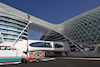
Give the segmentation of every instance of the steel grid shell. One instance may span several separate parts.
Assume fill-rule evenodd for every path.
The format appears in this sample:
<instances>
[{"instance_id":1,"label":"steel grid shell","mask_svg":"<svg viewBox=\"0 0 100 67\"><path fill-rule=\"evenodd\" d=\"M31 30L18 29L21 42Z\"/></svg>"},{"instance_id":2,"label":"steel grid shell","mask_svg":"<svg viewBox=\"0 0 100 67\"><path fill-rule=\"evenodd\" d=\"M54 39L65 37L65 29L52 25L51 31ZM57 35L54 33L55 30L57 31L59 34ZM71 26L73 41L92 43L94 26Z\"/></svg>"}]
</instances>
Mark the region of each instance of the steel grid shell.
<instances>
[{"instance_id":1,"label":"steel grid shell","mask_svg":"<svg viewBox=\"0 0 100 67\"><path fill-rule=\"evenodd\" d=\"M81 45L99 45L100 43L100 7L96 7L98 8L95 8L89 11L82 14L71 19L60 24L57 24L59 25L55 27L57 28L56 31L58 32L66 38L69 39L74 42ZM51 39L47 37L48 38L44 40ZM52 35L50 34L51 35L46 35L48 36Z\"/></svg>"},{"instance_id":2,"label":"steel grid shell","mask_svg":"<svg viewBox=\"0 0 100 67\"><path fill-rule=\"evenodd\" d=\"M72 41L81 45L81 44L84 45L99 45L100 43L100 7L96 7L98 8L95 8L80 15L75 17L60 24L53 24L48 22L35 17L31 15L29 15L30 17L30 21L32 21L32 22L29 26L29 31L33 31L38 32L43 34L42 38L41 39L53 41L66 41L68 39ZM7 5L0 2L0 17L2 17L11 18L21 22L23 22L27 24L29 20L28 19L28 14L18 10ZM10 20L5 20L1 18L0 19L1 20L2 20L12 23L18 24L24 26L26 25L17 22L17 23ZM23 27L18 26L16 27L19 28L21 29ZM19 30L15 30L15 31L20 32ZM27 38L27 35L22 35L22 36L26 36ZM4 24L0 23L0 24L5 25L7 24ZM8 25L6 26L10 26L12 25ZM23 32L25 33L27 34L27 32ZM15 26L13 26L15 27L17 26Z\"/></svg>"},{"instance_id":3,"label":"steel grid shell","mask_svg":"<svg viewBox=\"0 0 100 67\"><path fill-rule=\"evenodd\" d=\"M64 27L63 28L62 30L64 30L60 32L63 33L63 35L64 35L73 41L79 43L79 44L88 45L93 45L100 44L100 7L96 7L98 8L93 9L78 16L69 20L64 22L65 23L60 24Z\"/></svg>"}]
</instances>

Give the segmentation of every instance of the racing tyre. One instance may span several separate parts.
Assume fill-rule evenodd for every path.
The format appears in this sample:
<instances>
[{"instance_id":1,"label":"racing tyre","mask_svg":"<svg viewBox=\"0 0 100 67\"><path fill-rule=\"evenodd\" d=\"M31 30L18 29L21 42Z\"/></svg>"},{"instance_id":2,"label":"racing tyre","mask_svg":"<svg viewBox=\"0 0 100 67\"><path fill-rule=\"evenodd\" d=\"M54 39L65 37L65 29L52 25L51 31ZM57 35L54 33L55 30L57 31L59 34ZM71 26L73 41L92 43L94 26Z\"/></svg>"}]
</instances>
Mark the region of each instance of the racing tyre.
<instances>
[{"instance_id":1,"label":"racing tyre","mask_svg":"<svg viewBox=\"0 0 100 67\"><path fill-rule=\"evenodd\" d=\"M24 58L22 58L21 61L21 63L24 63Z\"/></svg>"},{"instance_id":2,"label":"racing tyre","mask_svg":"<svg viewBox=\"0 0 100 67\"><path fill-rule=\"evenodd\" d=\"M39 61L37 58L36 62L38 63Z\"/></svg>"}]
</instances>

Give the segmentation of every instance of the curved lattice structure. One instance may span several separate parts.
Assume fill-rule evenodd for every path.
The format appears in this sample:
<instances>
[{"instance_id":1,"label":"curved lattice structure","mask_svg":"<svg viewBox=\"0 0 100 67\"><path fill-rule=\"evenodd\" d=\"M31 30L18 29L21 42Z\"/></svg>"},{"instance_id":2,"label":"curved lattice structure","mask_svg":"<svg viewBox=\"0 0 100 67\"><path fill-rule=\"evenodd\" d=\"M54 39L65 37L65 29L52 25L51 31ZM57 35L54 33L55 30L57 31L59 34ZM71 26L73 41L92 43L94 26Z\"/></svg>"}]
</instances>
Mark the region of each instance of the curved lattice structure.
<instances>
[{"instance_id":1,"label":"curved lattice structure","mask_svg":"<svg viewBox=\"0 0 100 67\"><path fill-rule=\"evenodd\" d=\"M69 20L64 22L64 23L59 24L57 27L57 31L63 35L66 37L64 38L67 38L73 41L74 42L75 42L79 44L86 45L93 45L100 44L100 7L96 7L98 8L93 9L78 16ZM49 38L45 39L48 40L49 40ZM48 35L48 36L52 36L50 35L52 34Z\"/></svg>"},{"instance_id":2,"label":"curved lattice structure","mask_svg":"<svg viewBox=\"0 0 100 67\"><path fill-rule=\"evenodd\" d=\"M0 3L0 31L4 39L7 40L5 39L11 40L16 39L18 36L28 23L28 21L32 21L32 22L29 26L29 30L32 31L38 32L43 34L44 35L40 38L43 40L54 41L59 41L63 42L69 40L75 43L82 45L99 45L100 43L100 7L98 7L82 14L71 19L60 24L52 24L46 21L40 19L18 10L2 3ZM24 40L27 39L28 34L27 31L28 33L28 28L26 28L22 35L21 34L20 39Z\"/></svg>"}]
</instances>

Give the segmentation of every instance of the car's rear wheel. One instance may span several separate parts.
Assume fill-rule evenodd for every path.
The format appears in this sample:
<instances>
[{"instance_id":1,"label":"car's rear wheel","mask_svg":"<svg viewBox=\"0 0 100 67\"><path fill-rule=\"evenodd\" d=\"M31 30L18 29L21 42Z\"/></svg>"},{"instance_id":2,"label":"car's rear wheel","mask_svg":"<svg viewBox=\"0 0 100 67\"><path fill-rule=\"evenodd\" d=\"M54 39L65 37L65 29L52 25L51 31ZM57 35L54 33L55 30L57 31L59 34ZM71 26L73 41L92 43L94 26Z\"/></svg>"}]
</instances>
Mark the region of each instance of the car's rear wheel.
<instances>
[{"instance_id":1,"label":"car's rear wheel","mask_svg":"<svg viewBox=\"0 0 100 67\"><path fill-rule=\"evenodd\" d=\"M36 61L38 64L39 60L39 59L37 59Z\"/></svg>"},{"instance_id":2,"label":"car's rear wheel","mask_svg":"<svg viewBox=\"0 0 100 67\"><path fill-rule=\"evenodd\" d=\"M25 59L23 57L21 60L21 63L24 63Z\"/></svg>"}]
</instances>

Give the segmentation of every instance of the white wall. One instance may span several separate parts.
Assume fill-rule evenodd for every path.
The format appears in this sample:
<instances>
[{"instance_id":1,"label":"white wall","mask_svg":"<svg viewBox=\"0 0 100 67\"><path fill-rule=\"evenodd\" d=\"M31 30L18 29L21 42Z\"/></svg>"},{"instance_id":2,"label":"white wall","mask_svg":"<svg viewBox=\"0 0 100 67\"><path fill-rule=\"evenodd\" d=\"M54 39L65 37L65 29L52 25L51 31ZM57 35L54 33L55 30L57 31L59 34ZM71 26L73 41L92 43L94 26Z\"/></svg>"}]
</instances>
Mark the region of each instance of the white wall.
<instances>
[{"instance_id":1,"label":"white wall","mask_svg":"<svg viewBox=\"0 0 100 67\"><path fill-rule=\"evenodd\" d=\"M16 50L0 50L0 57L19 57L26 56L23 52Z\"/></svg>"},{"instance_id":2,"label":"white wall","mask_svg":"<svg viewBox=\"0 0 100 67\"><path fill-rule=\"evenodd\" d=\"M69 44L67 42L63 42L64 48L64 50L69 52L70 50Z\"/></svg>"}]
</instances>

